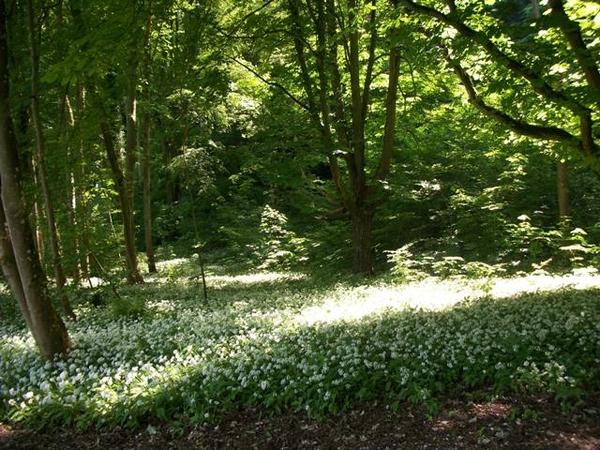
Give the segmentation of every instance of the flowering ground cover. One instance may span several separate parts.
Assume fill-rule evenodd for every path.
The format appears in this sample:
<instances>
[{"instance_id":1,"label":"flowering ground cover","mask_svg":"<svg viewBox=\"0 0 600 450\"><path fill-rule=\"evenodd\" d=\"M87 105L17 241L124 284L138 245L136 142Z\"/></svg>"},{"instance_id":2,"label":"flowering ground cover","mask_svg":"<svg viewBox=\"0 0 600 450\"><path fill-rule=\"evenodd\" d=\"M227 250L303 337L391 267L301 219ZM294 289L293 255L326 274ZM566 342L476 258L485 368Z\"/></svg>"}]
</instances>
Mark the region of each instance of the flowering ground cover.
<instances>
[{"instance_id":1,"label":"flowering ground cover","mask_svg":"<svg viewBox=\"0 0 600 450\"><path fill-rule=\"evenodd\" d=\"M79 321L67 323L76 347L67 359L47 362L38 357L31 338L17 319L0 322L0 422L30 427L43 425L78 429L151 428L154 420L175 427L200 427L214 424L234 410L258 408L266 414L303 414L309 421L347 412L357 405L377 403L391 413L401 414L408 403L416 405L433 418L441 408L440 398L483 398L489 401L511 395L538 395L566 409L597 397L600 385L600 278L595 276L533 277L509 280L430 279L406 286L379 279L365 285L347 281L325 285L298 274L263 274L232 277L209 276L209 299L205 303L194 280L159 277L144 285L120 290L124 301L137 306L129 311L117 302L95 307L82 300L78 305ZM163 266L163 273L173 273L175 269Z\"/></svg>"}]
</instances>

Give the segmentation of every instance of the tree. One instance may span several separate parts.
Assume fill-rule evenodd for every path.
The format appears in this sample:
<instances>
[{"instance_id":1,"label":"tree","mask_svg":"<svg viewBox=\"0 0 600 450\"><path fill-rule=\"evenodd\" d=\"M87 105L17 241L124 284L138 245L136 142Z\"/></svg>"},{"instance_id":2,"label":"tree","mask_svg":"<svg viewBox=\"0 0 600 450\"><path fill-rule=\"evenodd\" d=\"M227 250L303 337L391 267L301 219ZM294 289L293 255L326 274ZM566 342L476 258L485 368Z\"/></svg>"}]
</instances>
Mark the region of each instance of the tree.
<instances>
[{"instance_id":1,"label":"tree","mask_svg":"<svg viewBox=\"0 0 600 450\"><path fill-rule=\"evenodd\" d=\"M80 78L87 86L97 113L97 125L100 130L105 149L107 159L120 206L124 245L125 261L128 283L142 283L143 279L139 271L135 238L135 228L133 198L135 182L135 167L137 159L137 95L139 58L138 39L142 30L137 2L133 0L125 5L121 15L93 30L86 27L86 20L91 20L92 12L103 17L113 12L114 4L103 5L97 11L89 5L84 5L90 10L84 10L82 2L71 0L70 5L75 28L84 35L79 53L73 51L66 59L71 65L63 63L66 73L62 76ZM123 113L125 117L124 133L125 137L123 156L122 158L119 147L120 142L116 141L116 118ZM121 105L119 95L125 96L125 106ZM115 43L114 39L117 34L125 38ZM97 58L95 52L102 52L106 58ZM124 77L116 77L117 69ZM82 65L82 61L91 63Z\"/></svg>"},{"instance_id":2,"label":"tree","mask_svg":"<svg viewBox=\"0 0 600 450\"><path fill-rule=\"evenodd\" d=\"M533 138L560 143L574 150L598 172L600 168L600 147L598 142L600 83L597 54L592 47L600 34L600 28L592 21L593 11L600 12L600 7L581 0L571 2L567 5L561 0L550 0L543 14L537 18L532 14L527 26L510 26L494 16L494 10L508 2L498 1L488 7L472 0L459 5L453 0L423 3L411 0L395 0L395 4L404 6L404 11L398 10L400 14L413 13L432 18L435 24L429 30L435 34L437 44L449 65L459 78L465 89L471 104L488 117L497 121L516 133Z\"/></svg>"},{"instance_id":3,"label":"tree","mask_svg":"<svg viewBox=\"0 0 600 450\"><path fill-rule=\"evenodd\" d=\"M279 10L270 11L263 5L261 15L271 14L279 20L272 28L279 31L282 12L285 16L286 29L281 40L287 44L288 55L282 63L280 51L270 51L275 55L271 60L259 61L257 69L237 59L251 71L264 71L261 65L270 69L270 73L262 77L267 83L282 90L295 105L307 111L314 129L318 132L321 149L328 162L338 198L337 215L349 219L351 227L354 273L372 273L372 235L373 219L378 208L386 199L386 178L390 171L396 123L396 108L401 61L404 57L401 51L402 29L387 19L388 3L374 0L366 1L349 0L338 2L332 0L320 1L285 0Z\"/></svg>"},{"instance_id":4,"label":"tree","mask_svg":"<svg viewBox=\"0 0 600 450\"><path fill-rule=\"evenodd\" d=\"M2 222L0 229L0 262L27 324L43 356L50 359L59 354L66 354L71 346L69 335L62 320L53 307L49 295L45 277L33 239L33 236L23 198L20 176L18 148L14 132L9 93L9 76L8 53L6 29L8 21L5 0L0 0L0 200L1 209L0 218Z\"/></svg>"},{"instance_id":5,"label":"tree","mask_svg":"<svg viewBox=\"0 0 600 450\"><path fill-rule=\"evenodd\" d=\"M152 59L150 38L152 30L152 10L147 15L144 41L145 45L143 64L144 79L142 85L142 92L144 103L144 108L142 112L142 130L141 145L143 153L142 168L143 204L144 232L144 240L148 266L148 270L151 274L157 272L152 233L152 206L151 183L151 119L150 106L152 98L150 87L150 74Z\"/></svg>"},{"instance_id":6,"label":"tree","mask_svg":"<svg viewBox=\"0 0 600 450\"><path fill-rule=\"evenodd\" d=\"M40 108L39 91L39 62L40 58L38 37L38 27L35 21L35 13L33 0L27 0L27 17L30 45L31 77L31 113L34 130L38 173L38 178L42 188L49 243L52 256L52 262L57 290L61 306L66 314L73 319L77 318L64 291L66 280L61 259L61 250L55 217L54 202L48 180L45 158L45 145Z\"/></svg>"},{"instance_id":7,"label":"tree","mask_svg":"<svg viewBox=\"0 0 600 450\"><path fill-rule=\"evenodd\" d=\"M135 166L137 158L137 92L139 63L138 42L142 28L139 24L140 19L136 0L131 0L132 31L129 36L130 40L128 47L126 102L126 139L124 179L121 179L121 174L116 172L118 167L114 160L116 155L108 155L119 190L119 196L121 204L125 244L126 261L128 270L128 281L132 283L142 283L143 279L138 268L137 255L135 241L135 226L133 208L133 202L135 174Z\"/></svg>"}]
</instances>

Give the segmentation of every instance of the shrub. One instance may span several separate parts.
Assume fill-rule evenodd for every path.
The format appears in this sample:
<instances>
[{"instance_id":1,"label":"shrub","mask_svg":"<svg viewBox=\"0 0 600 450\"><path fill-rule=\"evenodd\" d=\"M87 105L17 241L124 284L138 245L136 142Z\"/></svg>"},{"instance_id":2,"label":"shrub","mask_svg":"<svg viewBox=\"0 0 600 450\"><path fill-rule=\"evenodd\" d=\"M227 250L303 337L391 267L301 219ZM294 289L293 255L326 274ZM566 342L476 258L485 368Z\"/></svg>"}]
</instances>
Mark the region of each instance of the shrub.
<instances>
[{"instance_id":1,"label":"shrub","mask_svg":"<svg viewBox=\"0 0 600 450\"><path fill-rule=\"evenodd\" d=\"M146 312L146 302L144 298L140 297L120 297L112 296L109 301L109 308L114 318L137 318L143 316Z\"/></svg>"},{"instance_id":2,"label":"shrub","mask_svg":"<svg viewBox=\"0 0 600 450\"><path fill-rule=\"evenodd\" d=\"M261 220L259 228L261 237L258 248L258 254L261 261L258 269L274 269L289 268L295 264L306 260L306 240L302 238L297 237L295 233L287 229L287 225L288 219L284 214L266 204L261 215Z\"/></svg>"}]
</instances>

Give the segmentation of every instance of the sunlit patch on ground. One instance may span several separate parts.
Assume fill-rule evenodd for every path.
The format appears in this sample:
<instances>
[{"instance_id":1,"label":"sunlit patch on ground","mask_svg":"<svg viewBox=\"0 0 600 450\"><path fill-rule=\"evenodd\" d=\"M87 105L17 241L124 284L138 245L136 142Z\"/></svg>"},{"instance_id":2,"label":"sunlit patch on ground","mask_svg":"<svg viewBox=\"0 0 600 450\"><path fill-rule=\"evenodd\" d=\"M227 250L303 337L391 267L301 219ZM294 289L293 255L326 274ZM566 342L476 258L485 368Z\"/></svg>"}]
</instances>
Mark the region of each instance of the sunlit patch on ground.
<instances>
[{"instance_id":1,"label":"sunlit patch on ground","mask_svg":"<svg viewBox=\"0 0 600 450\"><path fill-rule=\"evenodd\" d=\"M584 289L600 287L600 275L594 272L589 272L561 276L539 275L510 278L496 278L488 280L461 280L453 279L443 280L431 278L409 284L393 286L387 285L359 287L347 292L339 291L319 305L304 308L296 320L300 323L308 325L319 322L352 321L386 310L400 310L408 308L422 310L439 310L451 307L466 300L489 296L496 298L506 298L526 293L553 291L565 288Z\"/></svg>"},{"instance_id":2,"label":"sunlit patch on ground","mask_svg":"<svg viewBox=\"0 0 600 450\"><path fill-rule=\"evenodd\" d=\"M231 284L248 285L281 282L296 281L306 279L306 275L298 273L288 273L270 272L268 273L259 273L230 276L221 276L215 275L207 276L206 281L213 286L222 286Z\"/></svg>"},{"instance_id":3,"label":"sunlit patch on ground","mask_svg":"<svg viewBox=\"0 0 600 450\"><path fill-rule=\"evenodd\" d=\"M539 275L533 275L522 277L495 280L489 295L500 298L513 296L521 293L543 291L551 291L564 288L579 289L587 289L596 287L600 287L600 274L590 271L581 271L575 274L561 276Z\"/></svg>"},{"instance_id":4,"label":"sunlit patch on ground","mask_svg":"<svg viewBox=\"0 0 600 450\"><path fill-rule=\"evenodd\" d=\"M156 264L157 265L157 269L160 271L175 267L183 264L187 264L190 260L187 258L175 258L169 260L161 261Z\"/></svg>"}]
</instances>

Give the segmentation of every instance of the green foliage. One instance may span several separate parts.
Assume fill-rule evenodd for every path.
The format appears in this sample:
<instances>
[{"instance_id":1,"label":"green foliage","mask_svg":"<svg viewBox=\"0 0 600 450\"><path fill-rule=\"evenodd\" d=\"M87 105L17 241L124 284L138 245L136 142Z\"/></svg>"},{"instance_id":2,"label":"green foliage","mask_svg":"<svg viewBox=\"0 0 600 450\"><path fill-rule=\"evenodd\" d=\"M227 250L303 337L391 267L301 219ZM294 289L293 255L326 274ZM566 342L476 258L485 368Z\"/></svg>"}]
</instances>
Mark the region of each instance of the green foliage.
<instances>
[{"instance_id":1,"label":"green foliage","mask_svg":"<svg viewBox=\"0 0 600 450\"><path fill-rule=\"evenodd\" d=\"M409 282L423 279L432 276L443 278L461 276L475 279L488 278L494 276L501 276L505 274L506 270L503 264L490 265L479 261L465 261L461 256L447 256L440 252L433 252L423 253L416 256L413 252L411 243L396 250L387 252L391 272L400 282Z\"/></svg>"},{"instance_id":2,"label":"green foliage","mask_svg":"<svg viewBox=\"0 0 600 450\"><path fill-rule=\"evenodd\" d=\"M297 275L265 274L233 277L209 276L212 300L199 304L188 283L155 283L127 288L126 296L147 299L147 312L140 316L115 318L110 309L79 308L79 321L70 325L76 346L67 360L43 361L35 352L33 340L21 327L0 321L0 419L6 421L85 429L101 426L138 426L149 417L200 424L217 420L224 411L244 405L260 405L275 413L286 410L303 410L313 417L334 413L354 403L374 398L392 405L400 398L427 404L431 414L435 413L438 396L451 392L521 393L548 396L566 404L600 390L600 356L597 351L600 315L597 288L542 291L544 284L532 284L533 279L494 280L488 294L472 284L435 280L401 286L375 281L372 285L318 284ZM529 293L506 297L501 287L528 286ZM573 277L562 279L563 285L579 282Z\"/></svg>"},{"instance_id":3,"label":"green foliage","mask_svg":"<svg viewBox=\"0 0 600 450\"><path fill-rule=\"evenodd\" d=\"M142 316L146 313L146 300L142 297L137 296L133 297L128 296L124 297L111 296L108 305L112 315L115 319L124 318L138 318Z\"/></svg>"},{"instance_id":4,"label":"green foliage","mask_svg":"<svg viewBox=\"0 0 600 450\"><path fill-rule=\"evenodd\" d=\"M391 273L400 281L405 282L422 279L428 276L434 276L443 278L451 276L463 276L475 278L481 278L519 273L528 273L534 270L549 272L565 272L597 265L600 249L597 245L591 244L586 239L587 233L581 229L571 230L569 239L565 237L562 231L554 230L544 230L531 224L531 220L526 214L518 217L519 223L506 225L504 238L498 233L497 238L506 240L507 244L497 246L498 253L485 255L493 264L475 260L467 260L460 256L450 255L440 250L433 251L425 249L422 243L411 243L394 250L386 251Z\"/></svg>"},{"instance_id":5,"label":"green foliage","mask_svg":"<svg viewBox=\"0 0 600 450\"><path fill-rule=\"evenodd\" d=\"M16 301L13 297L10 292L7 284L5 284L4 280L0 280L0 322L4 322L11 323L23 321L20 312Z\"/></svg>"},{"instance_id":6,"label":"green foliage","mask_svg":"<svg viewBox=\"0 0 600 450\"><path fill-rule=\"evenodd\" d=\"M260 242L258 246L258 256L262 261L258 268L262 270L265 269L285 269L306 261L306 240L302 238L297 237L293 231L288 230L287 219L285 215L268 205L264 205L259 228L261 236Z\"/></svg>"}]
</instances>

